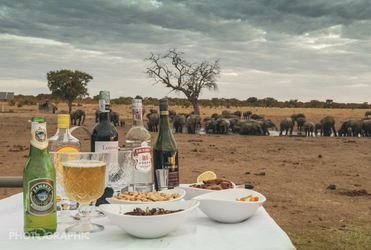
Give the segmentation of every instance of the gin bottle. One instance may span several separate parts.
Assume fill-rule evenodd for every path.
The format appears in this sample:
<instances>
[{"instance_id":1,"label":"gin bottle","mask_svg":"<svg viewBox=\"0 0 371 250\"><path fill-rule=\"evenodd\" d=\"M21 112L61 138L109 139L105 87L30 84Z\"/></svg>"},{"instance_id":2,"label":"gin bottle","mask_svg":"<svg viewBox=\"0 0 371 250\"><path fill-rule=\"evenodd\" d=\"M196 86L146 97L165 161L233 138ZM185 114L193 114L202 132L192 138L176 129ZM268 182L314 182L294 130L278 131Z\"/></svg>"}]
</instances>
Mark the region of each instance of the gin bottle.
<instances>
[{"instance_id":1,"label":"gin bottle","mask_svg":"<svg viewBox=\"0 0 371 250\"><path fill-rule=\"evenodd\" d=\"M142 100L140 99L132 99L132 105L133 125L126 135L126 148L132 151L133 164L132 175L132 180L129 188L138 191L145 191L149 192L153 191L152 168L152 154L151 139L151 135L148 131L143 125Z\"/></svg>"}]
</instances>

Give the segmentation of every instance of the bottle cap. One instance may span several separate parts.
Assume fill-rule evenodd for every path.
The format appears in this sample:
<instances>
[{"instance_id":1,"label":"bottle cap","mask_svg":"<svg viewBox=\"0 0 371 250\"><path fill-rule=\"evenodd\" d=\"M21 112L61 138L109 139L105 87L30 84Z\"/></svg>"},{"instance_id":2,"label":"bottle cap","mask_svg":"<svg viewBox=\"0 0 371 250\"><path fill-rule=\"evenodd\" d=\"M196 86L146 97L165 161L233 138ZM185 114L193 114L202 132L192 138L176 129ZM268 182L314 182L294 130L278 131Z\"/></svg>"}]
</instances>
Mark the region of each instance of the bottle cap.
<instances>
[{"instance_id":1,"label":"bottle cap","mask_svg":"<svg viewBox=\"0 0 371 250\"><path fill-rule=\"evenodd\" d=\"M58 117L58 123L57 127L60 128L64 128L68 129L69 128L70 120L70 115L64 114L59 114Z\"/></svg>"},{"instance_id":2,"label":"bottle cap","mask_svg":"<svg viewBox=\"0 0 371 250\"><path fill-rule=\"evenodd\" d=\"M45 123L45 117L32 117L31 120L31 122Z\"/></svg>"},{"instance_id":3,"label":"bottle cap","mask_svg":"<svg viewBox=\"0 0 371 250\"><path fill-rule=\"evenodd\" d=\"M168 111L168 100L165 98L161 99L159 101L160 112L163 111Z\"/></svg>"},{"instance_id":4,"label":"bottle cap","mask_svg":"<svg viewBox=\"0 0 371 250\"><path fill-rule=\"evenodd\" d=\"M110 110L110 92L108 91L100 91L99 96L99 112L109 112Z\"/></svg>"}]
</instances>

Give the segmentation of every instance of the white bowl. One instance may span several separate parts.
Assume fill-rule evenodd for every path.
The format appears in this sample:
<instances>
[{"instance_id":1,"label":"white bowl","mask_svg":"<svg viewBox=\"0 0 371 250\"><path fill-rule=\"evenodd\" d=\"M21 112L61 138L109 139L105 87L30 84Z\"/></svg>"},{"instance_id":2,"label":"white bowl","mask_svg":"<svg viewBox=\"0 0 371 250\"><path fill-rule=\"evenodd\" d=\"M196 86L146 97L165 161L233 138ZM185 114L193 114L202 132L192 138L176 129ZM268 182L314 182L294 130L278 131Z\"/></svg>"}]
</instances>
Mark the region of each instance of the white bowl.
<instances>
[{"instance_id":1,"label":"white bowl","mask_svg":"<svg viewBox=\"0 0 371 250\"><path fill-rule=\"evenodd\" d=\"M210 218L218 222L227 223L237 223L245 220L252 216L258 209L266 200L265 196L255 191L247 189L238 189L233 189L223 190L216 192L209 193L195 197L191 200L199 201L200 203L199 209L204 213ZM236 201L236 199L240 199L249 195L253 195L255 197L259 197L259 201Z\"/></svg>"},{"instance_id":2,"label":"white bowl","mask_svg":"<svg viewBox=\"0 0 371 250\"><path fill-rule=\"evenodd\" d=\"M165 236L178 229L180 226L187 218L192 211L201 204L197 201L182 201L180 202L170 202L159 205L158 203L144 204L134 204L130 205L126 204L103 204L99 206L99 209L116 225L128 233L139 238L157 238ZM146 209L148 207L149 209L154 208L162 208L166 210L173 210L184 209L183 211L162 215L145 216L125 215L124 214L132 211L136 208Z\"/></svg>"},{"instance_id":3,"label":"white bowl","mask_svg":"<svg viewBox=\"0 0 371 250\"><path fill-rule=\"evenodd\" d=\"M106 198L107 202L108 202L111 204L151 204L153 203L160 204L168 202L180 201L185 195L187 191L175 189L168 189L170 190L159 191L159 193L164 193L168 194L179 193L180 195L181 196L175 199L166 201L148 202L136 201L122 200L111 198Z\"/></svg>"},{"instance_id":4,"label":"white bowl","mask_svg":"<svg viewBox=\"0 0 371 250\"><path fill-rule=\"evenodd\" d=\"M190 187L190 185L199 184L203 184L202 181L201 183L187 184L181 184L180 186L176 187L175 186L175 190L184 190L186 193L184 197L182 197L186 200L190 200L194 197L208 193L211 193L217 191L223 191L221 190L213 190L198 188ZM237 188L236 187L236 186L232 181L233 189Z\"/></svg>"}]
</instances>

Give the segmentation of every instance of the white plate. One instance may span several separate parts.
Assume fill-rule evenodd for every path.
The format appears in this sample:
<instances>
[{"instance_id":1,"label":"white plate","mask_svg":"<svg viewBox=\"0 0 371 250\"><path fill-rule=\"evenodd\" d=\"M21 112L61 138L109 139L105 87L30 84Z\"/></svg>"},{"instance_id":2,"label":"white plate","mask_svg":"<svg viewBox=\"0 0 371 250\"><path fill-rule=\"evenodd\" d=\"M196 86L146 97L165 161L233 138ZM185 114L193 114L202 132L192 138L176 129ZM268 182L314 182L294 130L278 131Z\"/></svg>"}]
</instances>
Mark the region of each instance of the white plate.
<instances>
[{"instance_id":1,"label":"white plate","mask_svg":"<svg viewBox=\"0 0 371 250\"><path fill-rule=\"evenodd\" d=\"M184 190L186 193L184 197L185 200L189 200L196 196L217 191L222 191L220 190L213 190L198 188L190 187L190 185L199 184L203 184L202 182L200 183L186 184L182 184L178 187L175 187L175 190ZM231 189L235 189L236 187L236 186L232 181L233 188Z\"/></svg>"},{"instance_id":2,"label":"white plate","mask_svg":"<svg viewBox=\"0 0 371 250\"><path fill-rule=\"evenodd\" d=\"M175 199L166 201L148 202L134 201L122 200L111 198L106 198L107 201L111 204L150 204L154 203L158 204L159 203L163 203L170 202L179 201L185 196L186 192L185 190L173 189L168 189L170 190L159 191L159 193L164 193L168 194L179 193L180 195L180 197Z\"/></svg>"},{"instance_id":3,"label":"white plate","mask_svg":"<svg viewBox=\"0 0 371 250\"><path fill-rule=\"evenodd\" d=\"M181 224L185 221L193 210L198 207L200 203L193 200L191 201L169 202L163 203L159 206L158 202L154 202L150 204L103 204L98 207L111 221L111 222L119 227L123 230L132 235L141 238L157 238L162 237L178 229ZM163 215L145 216L125 215L124 213L133 211L133 210L138 207L144 210L148 207L150 209L159 207L168 210L176 210L183 209L183 211Z\"/></svg>"}]
</instances>

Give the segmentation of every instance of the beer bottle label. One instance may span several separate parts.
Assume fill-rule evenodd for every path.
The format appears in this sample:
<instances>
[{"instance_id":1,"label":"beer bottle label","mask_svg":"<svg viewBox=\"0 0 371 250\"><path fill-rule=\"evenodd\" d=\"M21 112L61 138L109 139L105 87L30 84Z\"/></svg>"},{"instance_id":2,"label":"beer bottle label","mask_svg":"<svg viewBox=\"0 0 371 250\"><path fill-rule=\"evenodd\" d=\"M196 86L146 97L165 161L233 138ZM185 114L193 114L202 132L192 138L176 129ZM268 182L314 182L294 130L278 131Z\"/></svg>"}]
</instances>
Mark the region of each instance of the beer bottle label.
<instances>
[{"instance_id":1,"label":"beer bottle label","mask_svg":"<svg viewBox=\"0 0 371 250\"><path fill-rule=\"evenodd\" d=\"M133 151L134 167L137 171L145 173L151 171L152 164L151 161L151 147L147 146L147 144L148 143L144 142L142 143L142 147L134 148Z\"/></svg>"},{"instance_id":2,"label":"beer bottle label","mask_svg":"<svg viewBox=\"0 0 371 250\"><path fill-rule=\"evenodd\" d=\"M42 178L38 179L34 179L28 183L29 193L29 212L34 215L38 216L42 216L50 214L54 211L54 181L51 179Z\"/></svg>"},{"instance_id":3,"label":"beer bottle label","mask_svg":"<svg viewBox=\"0 0 371 250\"><path fill-rule=\"evenodd\" d=\"M47 135L46 130L46 123L44 123L32 122L31 129L31 142L30 140L31 145L41 150L46 148L48 145Z\"/></svg>"}]
</instances>

